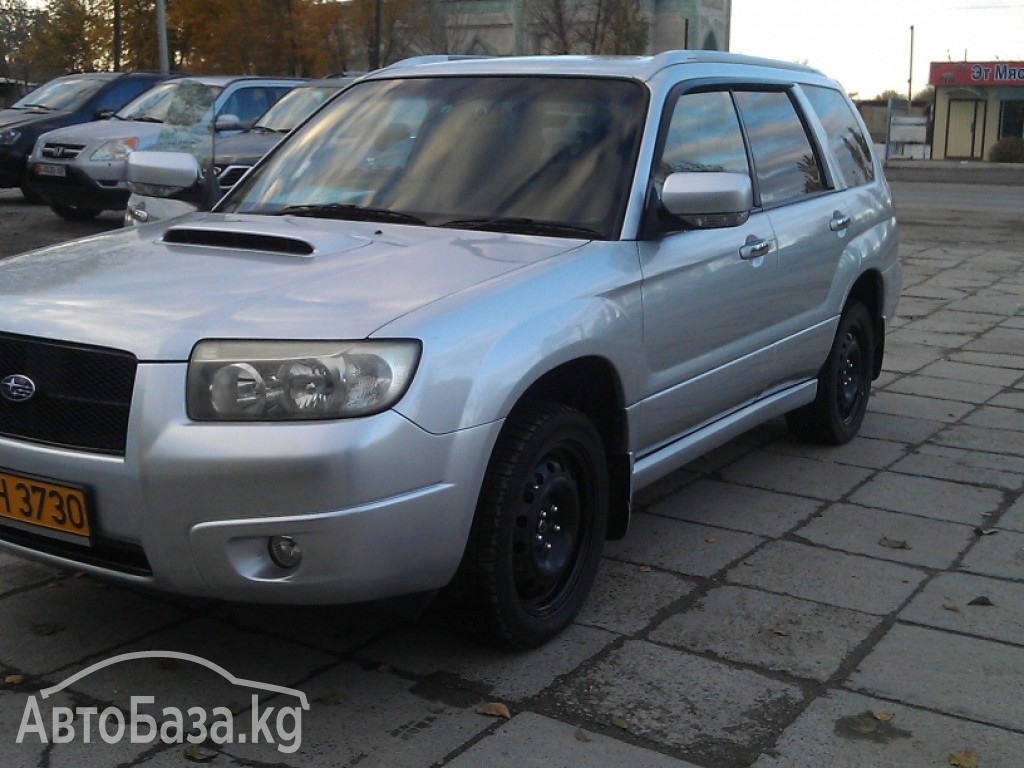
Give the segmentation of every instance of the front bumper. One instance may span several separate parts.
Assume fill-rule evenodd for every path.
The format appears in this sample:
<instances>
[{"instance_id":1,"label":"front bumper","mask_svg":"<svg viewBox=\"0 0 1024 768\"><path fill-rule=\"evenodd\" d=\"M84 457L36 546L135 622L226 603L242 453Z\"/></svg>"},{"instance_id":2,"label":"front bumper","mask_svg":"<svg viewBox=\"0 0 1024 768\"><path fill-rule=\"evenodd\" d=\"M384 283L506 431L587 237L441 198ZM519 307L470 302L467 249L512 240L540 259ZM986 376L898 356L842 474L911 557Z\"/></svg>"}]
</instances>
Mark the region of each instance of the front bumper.
<instances>
[{"instance_id":1,"label":"front bumper","mask_svg":"<svg viewBox=\"0 0 1024 768\"><path fill-rule=\"evenodd\" d=\"M60 205L97 210L125 210L131 192L123 178L123 170L119 178L104 178L96 179L71 164L61 164L65 171L66 176L44 176L37 173L35 167L39 163L32 163L28 170L27 179L30 189L49 205ZM44 164L55 165L48 161Z\"/></svg>"},{"instance_id":2,"label":"front bumper","mask_svg":"<svg viewBox=\"0 0 1024 768\"><path fill-rule=\"evenodd\" d=\"M90 501L90 520L99 549L67 547L42 534L29 536L0 522L0 547L16 553L123 582L179 593L243 601L311 604L357 602L441 588L449 581L462 557L487 460L501 424L497 422L444 435L429 434L393 411L361 419L314 423L262 424L193 423L184 415L185 364L139 365L125 457L101 456L0 438L0 456L5 470L85 487ZM268 554L268 538L277 535L291 536L303 550L302 563L288 570L275 565ZM141 552L143 567L127 567L88 555L118 550Z\"/></svg>"}]
</instances>

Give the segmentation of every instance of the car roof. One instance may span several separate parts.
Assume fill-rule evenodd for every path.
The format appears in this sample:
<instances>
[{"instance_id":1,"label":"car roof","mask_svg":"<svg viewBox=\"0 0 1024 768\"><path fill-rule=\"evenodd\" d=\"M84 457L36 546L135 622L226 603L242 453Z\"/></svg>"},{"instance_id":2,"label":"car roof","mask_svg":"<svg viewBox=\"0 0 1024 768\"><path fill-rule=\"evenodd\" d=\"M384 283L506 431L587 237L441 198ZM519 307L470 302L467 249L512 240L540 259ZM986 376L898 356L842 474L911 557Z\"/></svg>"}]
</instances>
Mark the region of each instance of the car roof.
<instances>
[{"instance_id":1,"label":"car roof","mask_svg":"<svg viewBox=\"0 0 1024 768\"><path fill-rule=\"evenodd\" d=\"M277 76L254 76L208 75L180 75L171 79L174 80L186 80L195 81L205 85L226 87L226 86L236 82L255 81L266 81L296 83L302 83L306 82L302 78Z\"/></svg>"},{"instance_id":2,"label":"car roof","mask_svg":"<svg viewBox=\"0 0 1024 768\"><path fill-rule=\"evenodd\" d=\"M562 75L624 77L646 81L667 67L685 64L729 64L785 70L821 76L821 71L805 65L720 51L674 50L647 56L607 56L567 55L457 58L453 57L419 57L399 62L367 75L366 80L399 76L406 77L459 74L544 75Z\"/></svg>"}]
</instances>

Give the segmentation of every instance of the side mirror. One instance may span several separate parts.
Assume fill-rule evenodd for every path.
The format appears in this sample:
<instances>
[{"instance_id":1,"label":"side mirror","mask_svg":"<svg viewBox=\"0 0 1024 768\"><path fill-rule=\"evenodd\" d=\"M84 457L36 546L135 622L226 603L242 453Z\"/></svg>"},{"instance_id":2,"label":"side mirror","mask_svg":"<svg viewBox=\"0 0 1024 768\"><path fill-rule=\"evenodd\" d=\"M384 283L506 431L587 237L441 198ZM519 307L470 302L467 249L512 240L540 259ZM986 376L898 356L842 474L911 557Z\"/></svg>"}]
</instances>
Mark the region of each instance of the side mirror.
<instances>
[{"instance_id":1,"label":"side mirror","mask_svg":"<svg viewBox=\"0 0 1024 768\"><path fill-rule=\"evenodd\" d=\"M103 120L110 119L117 111L108 107L100 107L95 110L93 117L94 120Z\"/></svg>"},{"instance_id":2,"label":"side mirror","mask_svg":"<svg viewBox=\"0 0 1024 768\"><path fill-rule=\"evenodd\" d=\"M198 187L202 174L199 163L193 155L183 152L147 151L136 151L128 155L126 166L126 178L129 188L137 194L155 197L171 197L194 187Z\"/></svg>"},{"instance_id":3,"label":"side mirror","mask_svg":"<svg viewBox=\"0 0 1024 768\"><path fill-rule=\"evenodd\" d=\"M219 132L226 131L242 131L243 127L239 117L232 114L222 114L215 120L215 130Z\"/></svg>"},{"instance_id":4,"label":"side mirror","mask_svg":"<svg viewBox=\"0 0 1024 768\"><path fill-rule=\"evenodd\" d=\"M670 174L664 182L661 194L661 205L665 212L690 226L698 228L712 228L737 226L745 222L753 205L753 193L750 178L746 174L723 172L684 172Z\"/></svg>"}]
</instances>

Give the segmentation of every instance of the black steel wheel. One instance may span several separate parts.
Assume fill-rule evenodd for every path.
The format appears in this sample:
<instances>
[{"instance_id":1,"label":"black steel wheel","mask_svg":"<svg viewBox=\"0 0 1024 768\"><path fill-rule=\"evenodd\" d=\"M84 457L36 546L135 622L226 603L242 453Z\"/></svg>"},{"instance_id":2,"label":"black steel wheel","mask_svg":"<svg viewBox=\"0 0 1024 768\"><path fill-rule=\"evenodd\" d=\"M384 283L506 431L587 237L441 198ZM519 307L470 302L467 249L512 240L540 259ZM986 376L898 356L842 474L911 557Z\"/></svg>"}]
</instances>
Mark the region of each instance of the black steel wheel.
<instances>
[{"instance_id":1,"label":"black steel wheel","mask_svg":"<svg viewBox=\"0 0 1024 768\"><path fill-rule=\"evenodd\" d=\"M560 405L533 402L514 411L503 429L490 460L463 561L448 592L468 629L485 641L517 649L538 647L565 629L582 607L596 574L607 526L608 502L607 464L601 439L589 420L577 410Z\"/></svg>"},{"instance_id":2,"label":"black steel wheel","mask_svg":"<svg viewBox=\"0 0 1024 768\"><path fill-rule=\"evenodd\" d=\"M824 365L819 373L816 399L813 403L787 414L788 427L799 437L824 443L841 444L849 441L857 434L866 412L873 377L874 345L874 328L871 316L864 304L852 300L843 310L832 347Z\"/></svg>"}]
</instances>

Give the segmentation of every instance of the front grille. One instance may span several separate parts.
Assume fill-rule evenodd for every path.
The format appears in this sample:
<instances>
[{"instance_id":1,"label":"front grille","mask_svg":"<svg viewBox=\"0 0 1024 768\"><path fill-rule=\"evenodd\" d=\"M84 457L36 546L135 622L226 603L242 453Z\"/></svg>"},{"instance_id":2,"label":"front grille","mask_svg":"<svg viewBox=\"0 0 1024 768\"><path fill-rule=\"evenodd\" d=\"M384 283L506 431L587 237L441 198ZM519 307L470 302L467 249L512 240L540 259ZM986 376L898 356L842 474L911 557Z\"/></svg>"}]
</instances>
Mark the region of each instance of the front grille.
<instances>
[{"instance_id":1,"label":"front grille","mask_svg":"<svg viewBox=\"0 0 1024 768\"><path fill-rule=\"evenodd\" d=\"M44 158L51 159L64 159L69 160L77 158L80 153L84 150L85 145L73 144L51 143L44 144L41 154Z\"/></svg>"},{"instance_id":2,"label":"front grille","mask_svg":"<svg viewBox=\"0 0 1024 768\"><path fill-rule=\"evenodd\" d=\"M0 435L24 439L56 446L124 456L130 407L137 365L136 357L126 352L26 337L0 334ZM25 400L23 377L31 380L35 393ZM11 400L10 383L17 381L23 394ZM10 384L6 389L1 383L5 381Z\"/></svg>"},{"instance_id":3,"label":"front grille","mask_svg":"<svg viewBox=\"0 0 1024 768\"><path fill-rule=\"evenodd\" d=\"M249 169L252 166L242 165L232 165L224 167L217 165L216 170L220 187L225 191L234 186Z\"/></svg>"},{"instance_id":4,"label":"front grille","mask_svg":"<svg viewBox=\"0 0 1024 768\"><path fill-rule=\"evenodd\" d=\"M33 550L79 562L130 574L142 576L153 576L152 570L144 551L140 545L95 536L90 546L75 544L11 528L0 527L0 540Z\"/></svg>"}]
</instances>

